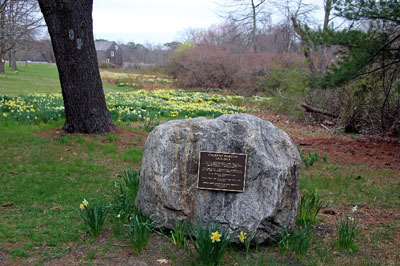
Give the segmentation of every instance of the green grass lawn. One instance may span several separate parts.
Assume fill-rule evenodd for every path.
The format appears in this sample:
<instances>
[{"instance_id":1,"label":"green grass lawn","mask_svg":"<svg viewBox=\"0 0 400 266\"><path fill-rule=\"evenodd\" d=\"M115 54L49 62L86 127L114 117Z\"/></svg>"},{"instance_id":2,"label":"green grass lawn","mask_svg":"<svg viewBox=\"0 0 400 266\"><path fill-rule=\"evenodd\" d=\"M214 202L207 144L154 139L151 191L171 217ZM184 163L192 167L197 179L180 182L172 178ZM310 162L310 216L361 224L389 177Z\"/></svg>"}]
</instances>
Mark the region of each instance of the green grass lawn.
<instances>
[{"instance_id":1,"label":"green grass lawn","mask_svg":"<svg viewBox=\"0 0 400 266\"><path fill-rule=\"evenodd\" d=\"M27 68L24 63L18 63L18 71L15 71L9 68L7 63L6 66L5 73L0 73L0 94L17 95L26 95L30 93L61 93L61 89L58 77L57 65L53 64L29 63Z\"/></svg>"},{"instance_id":2,"label":"green grass lawn","mask_svg":"<svg viewBox=\"0 0 400 266\"><path fill-rule=\"evenodd\" d=\"M30 125L20 125L4 121L0 125L0 204L6 206L0 208L0 252L6 250L9 257L9 262L22 263L27 259L39 262L51 260L55 256L61 258L68 257L69 252L77 249L86 251L88 264L94 258L93 249L101 250L119 247L115 252L121 256L125 250L130 250L128 243L105 233L111 231L112 224L107 220L102 236L96 239L89 238L79 218L79 205L84 198L91 202L96 199L110 204L115 186L115 182L123 182L118 175L123 171L131 167L139 170L146 134L136 123L120 125L124 133L101 136L94 136L78 134L68 135L60 131L61 123ZM391 253L396 249L397 230L400 223L400 216L396 215L392 218L384 219L385 215L396 212L400 207L398 172L391 170L377 170L367 166L326 163L321 160L308 169L302 169L301 191L317 191L324 203L324 208L332 209L337 212L351 214L352 206L359 205L359 211L355 216L359 224L356 242L360 249L357 253L338 252L334 246L336 217L320 213L317 224L314 228L312 244L305 258L298 260L289 254L281 258L275 245L260 246L257 253L253 247L249 259L243 258L243 250L233 247L225 260L226 266L238 261L242 265L295 265L299 263L307 265L345 265L359 263L355 265L371 265L369 253L380 254L384 251L392 255L388 259L380 256L373 259L373 263L392 263L400 260ZM176 262L188 261L193 254L168 246L172 244L167 238L161 238L153 245L160 245L165 257ZM145 260L144 256L148 256L151 263L155 260L147 251L137 260ZM109 262L104 255L97 254L104 259L99 264ZM361 175L362 179L355 179L355 175Z\"/></svg>"},{"instance_id":3,"label":"green grass lawn","mask_svg":"<svg viewBox=\"0 0 400 266\"><path fill-rule=\"evenodd\" d=\"M18 71L9 68L6 62L5 73L0 73L0 94L4 94L16 96L21 95L25 95L33 93L61 93L61 88L59 80L57 68L55 64L37 63L29 63L27 68L25 63L17 63ZM116 91L129 91L129 89L120 87L104 82L103 81L103 86L105 93Z\"/></svg>"},{"instance_id":4,"label":"green grass lawn","mask_svg":"<svg viewBox=\"0 0 400 266\"><path fill-rule=\"evenodd\" d=\"M132 166L138 167L143 152L142 147L143 137L139 135L123 145L117 146L118 137L102 136L66 135L55 130L60 124L28 126L2 123L0 127L0 155L1 159L0 170L1 175L0 182L1 191L0 196L0 203L12 202L11 206L0 213L0 241L8 241L16 243L30 243L34 246L48 245L53 246L58 244L77 240L81 232L77 215L79 203L85 198L89 200L106 200L114 185L113 181L122 170Z\"/></svg>"}]
</instances>

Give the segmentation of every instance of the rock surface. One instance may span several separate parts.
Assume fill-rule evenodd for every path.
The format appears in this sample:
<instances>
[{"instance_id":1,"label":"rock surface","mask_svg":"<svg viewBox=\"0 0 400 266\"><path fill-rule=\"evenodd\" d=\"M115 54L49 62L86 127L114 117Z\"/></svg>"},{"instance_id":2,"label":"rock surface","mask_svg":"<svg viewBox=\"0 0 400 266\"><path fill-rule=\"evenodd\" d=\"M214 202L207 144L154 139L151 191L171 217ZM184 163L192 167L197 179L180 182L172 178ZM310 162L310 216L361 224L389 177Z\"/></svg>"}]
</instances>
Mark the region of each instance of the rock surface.
<instances>
[{"instance_id":1,"label":"rock surface","mask_svg":"<svg viewBox=\"0 0 400 266\"><path fill-rule=\"evenodd\" d=\"M300 157L297 149L287 134L270 123L251 115L243 114L223 115L216 119L201 118L170 121L155 128L149 135L146 141L140 176L140 186L137 198L137 203L143 214L152 216L153 221L167 228L172 228L176 220L188 220L194 225L198 218L214 223L218 222L229 234L232 240L236 240L240 232L255 233L255 241L260 243L271 237L276 237L283 228L287 228L293 225L295 219L299 197ZM196 189L197 182L199 155L200 151L243 153L247 154L247 170L245 188L245 192L228 192Z\"/></svg>"}]
</instances>

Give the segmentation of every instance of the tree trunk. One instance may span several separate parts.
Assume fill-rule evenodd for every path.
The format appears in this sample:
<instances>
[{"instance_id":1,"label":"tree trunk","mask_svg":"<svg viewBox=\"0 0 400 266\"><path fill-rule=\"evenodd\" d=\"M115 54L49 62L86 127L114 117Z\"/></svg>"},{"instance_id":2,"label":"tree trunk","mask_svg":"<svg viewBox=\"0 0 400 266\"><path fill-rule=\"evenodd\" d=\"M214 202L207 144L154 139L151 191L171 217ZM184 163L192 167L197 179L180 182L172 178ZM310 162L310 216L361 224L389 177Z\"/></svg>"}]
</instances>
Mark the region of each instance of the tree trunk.
<instances>
[{"instance_id":1,"label":"tree trunk","mask_svg":"<svg viewBox=\"0 0 400 266\"><path fill-rule=\"evenodd\" d=\"M251 1L252 9L252 39L253 51L256 52L257 50L256 38L257 28L257 24L256 15L257 17L256 7L253 0Z\"/></svg>"},{"instance_id":2,"label":"tree trunk","mask_svg":"<svg viewBox=\"0 0 400 266\"><path fill-rule=\"evenodd\" d=\"M0 54L0 73L4 73L5 71L5 61L1 53Z\"/></svg>"},{"instance_id":3,"label":"tree trunk","mask_svg":"<svg viewBox=\"0 0 400 266\"><path fill-rule=\"evenodd\" d=\"M48 29L50 35L58 69L64 102L66 119L63 129L70 133L76 132L83 133L106 133L114 130L115 126L111 118L105 102L105 97L99 72L93 36L92 10L93 4L93 0L65 0L61 1L47 0L39 0L39 4L47 25Z\"/></svg>"},{"instance_id":4,"label":"tree trunk","mask_svg":"<svg viewBox=\"0 0 400 266\"><path fill-rule=\"evenodd\" d=\"M316 76L316 71L314 63L312 59L311 52L310 44L309 41L304 35L300 26L297 22L297 18L295 16L291 16L292 24L293 22L293 27L296 32L300 37L302 41L302 47L304 55L307 61L310 72L313 77Z\"/></svg>"},{"instance_id":5,"label":"tree trunk","mask_svg":"<svg viewBox=\"0 0 400 266\"><path fill-rule=\"evenodd\" d=\"M324 10L324 16L323 31L325 32L327 30L329 23L330 18L330 14L332 9L333 0L327 0L325 1Z\"/></svg>"},{"instance_id":6,"label":"tree trunk","mask_svg":"<svg viewBox=\"0 0 400 266\"><path fill-rule=\"evenodd\" d=\"M10 66L13 70L17 70L16 56L16 52L14 48L10 50Z\"/></svg>"},{"instance_id":7,"label":"tree trunk","mask_svg":"<svg viewBox=\"0 0 400 266\"><path fill-rule=\"evenodd\" d=\"M6 0L3 4L2 9L0 13L0 73L4 73L5 71L5 62L4 58L5 52L5 43L6 39L5 38L5 29L4 25L5 17L5 13L3 9L4 7L5 9Z\"/></svg>"}]
</instances>

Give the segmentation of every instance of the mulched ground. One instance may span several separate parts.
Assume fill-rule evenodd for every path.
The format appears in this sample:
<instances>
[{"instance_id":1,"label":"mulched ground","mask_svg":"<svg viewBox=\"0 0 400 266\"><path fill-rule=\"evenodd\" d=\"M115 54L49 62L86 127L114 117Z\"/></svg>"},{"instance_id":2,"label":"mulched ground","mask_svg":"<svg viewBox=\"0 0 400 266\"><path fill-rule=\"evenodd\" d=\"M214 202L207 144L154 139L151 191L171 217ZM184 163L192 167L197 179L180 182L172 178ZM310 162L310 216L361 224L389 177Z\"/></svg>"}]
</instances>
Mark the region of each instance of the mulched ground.
<instances>
[{"instance_id":1,"label":"mulched ground","mask_svg":"<svg viewBox=\"0 0 400 266\"><path fill-rule=\"evenodd\" d=\"M369 136L357 137L353 139L349 137L337 136L316 136L292 135L293 141L297 144L299 148L305 151L318 151L321 155L328 153L329 162L335 162L355 164L365 164L376 167L396 170L400 170L400 144L395 140Z\"/></svg>"}]
</instances>

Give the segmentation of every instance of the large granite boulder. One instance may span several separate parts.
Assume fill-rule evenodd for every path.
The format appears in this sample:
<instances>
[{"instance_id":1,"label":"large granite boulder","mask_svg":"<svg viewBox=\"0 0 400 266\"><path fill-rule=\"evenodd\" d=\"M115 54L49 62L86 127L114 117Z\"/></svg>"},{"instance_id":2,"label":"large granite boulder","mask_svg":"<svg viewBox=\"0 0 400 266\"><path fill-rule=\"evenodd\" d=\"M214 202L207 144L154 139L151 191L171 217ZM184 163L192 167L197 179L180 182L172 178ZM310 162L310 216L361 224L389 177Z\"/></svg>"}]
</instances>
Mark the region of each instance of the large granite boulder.
<instances>
[{"instance_id":1,"label":"large granite boulder","mask_svg":"<svg viewBox=\"0 0 400 266\"><path fill-rule=\"evenodd\" d=\"M299 197L300 157L297 149L287 134L270 123L251 115L243 114L223 115L215 119L200 118L170 121L155 128L149 135L146 141L140 174L140 187L136 202L144 215L151 215L153 220L166 228L172 228L176 220L186 220L194 224L199 217L205 221L217 222L225 228L232 239L236 239L240 232L255 233L255 241L262 242L271 237L276 237L283 228L287 228L293 225L295 219ZM196 187L198 172L199 155L200 151L209 151L247 154L247 172L244 193L206 190L201 190Z\"/></svg>"}]
</instances>

